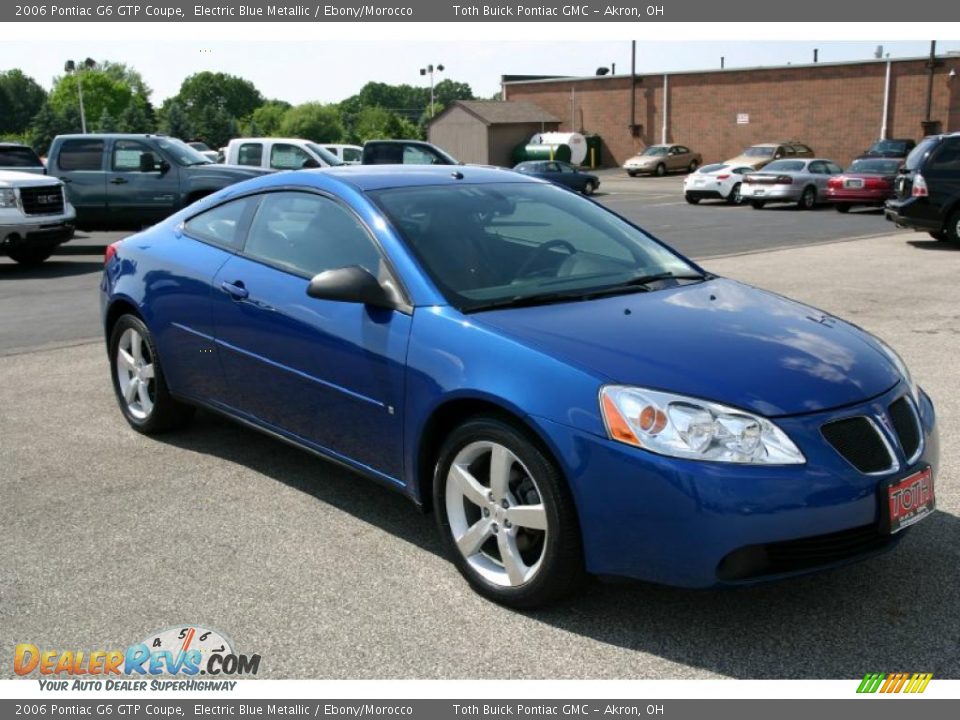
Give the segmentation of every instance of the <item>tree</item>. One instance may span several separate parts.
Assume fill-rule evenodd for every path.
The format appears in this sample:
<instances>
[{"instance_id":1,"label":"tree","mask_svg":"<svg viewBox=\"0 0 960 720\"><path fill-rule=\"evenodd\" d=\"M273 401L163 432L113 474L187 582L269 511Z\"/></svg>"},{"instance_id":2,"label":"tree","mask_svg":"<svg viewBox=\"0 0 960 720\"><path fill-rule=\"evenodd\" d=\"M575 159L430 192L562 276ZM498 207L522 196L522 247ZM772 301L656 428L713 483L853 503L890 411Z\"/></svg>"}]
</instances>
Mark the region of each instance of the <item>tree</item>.
<instances>
[{"instance_id":1,"label":"tree","mask_svg":"<svg viewBox=\"0 0 960 720\"><path fill-rule=\"evenodd\" d=\"M110 133L117 132L117 125L107 109L105 109L101 115L96 127L98 132L105 133Z\"/></svg>"},{"instance_id":2,"label":"tree","mask_svg":"<svg viewBox=\"0 0 960 720\"><path fill-rule=\"evenodd\" d=\"M78 82L82 83L83 99L85 115L92 126L105 110L116 119L121 115L134 96L132 89L126 82L114 78L102 71L95 69L84 69L54 79L54 85L48 100L55 112L64 113L70 108L79 109Z\"/></svg>"},{"instance_id":3,"label":"tree","mask_svg":"<svg viewBox=\"0 0 960 720\"><path fill-rule=\"evenodd\" d=\"M285 115L292 107L289 103L278 100L268 100L253 112L245 133L249 137L269 136L276 135L280 130L281 124ZM256 133L251 127L256 127Z\"/></svg>"},{"instance_id":4,"label":"tree","mask_svg":"<svg viewBox=\"0 0 960 720\"><path fill-rule=\"evenodd\" d=\"M471 88L469 84L455 81L449 79L446 79L436 84L434 90L434 101L444 107L457 100L471 100L475 99Z\"/></svg>"},{"instance_id":5,"label":"tree","mask_svg":"<svg viewBox=\"0 0 960 720\"><path fill-rule=\"evenodd\" d=\"M175 101L165 103L160 112L161 119L159 125L160 131L172 137L188 140L195 135L194 131L180 105Z\"/></svg>"},{"instance_id":6,"label":"tree","mask_svg":"<svg viewBox=\"0 0 960 720\"><path fill-rule=\"evenodd\" d=\"M212 107L221 109L230 116L237 119L249 117L265 100L253 83L245 79L224 73L216 73L205 71L190 76L184 80L175 99L180 104L188 118L192 121L202 113Z\"/></svg>"},{"instance_id":7,"label":"tree","mask_svg":"<svg viewBox=\"0 0 960 720\"><path fill-rule=\"evenodd\" d=\"M341 141L344 136L344 129L339 112L336 106L313 102L303 104L295 107L286 112L280 125L279 131L281 135L312 140L321 143L335 143Z\"/></svg>"},{"instance_id":8,"label":"tree","mask_svg":"<svg viewBox=\"0 0 960 720\"><path fill-rule=\"evenodd\" d=\"M154 128L154 122L148 114L145 102L139 97L135 97L125 108L118 119L117 124L117 128L119 132L131 133L145 133L152 132Z\"/></svg>"},{"instance_id":9,"label":"tree","mask_svg":"<svg viewBox=\"0 0 960 720\"><path fill-rule=\"evenodd\" d=\"M204 108L200 108L194 118L190 118L190 124L194 132L192 136L184 139L200 139L212 148L222 147L234 136L236 127L234 118L227 113L222 107L212 106Z\"/></svg>"},{"instance_id":10,"label":"tree","mask_svg":"<svg viewBox=\"0 0 960 720\"><path fill-rule=\"evenodd\" d=\"M54 137L61 134L72 134L81 132L81 124L79 110L75 107L70 107L61 113L56 112L48 102L43 104L31 123L28 133L30 145L41 155L46 154Z\"/></svg>"},{"instance_id":11,"label":"tree","mask_svg":"<svg viewBox=\"0 0 960 720\"><path fill-rule=\"evenodd\" d=\"M47 99L47 93L34 79L26 75L20 69L14 69L4 72L0 72L0 133L23 133L28 130L32 119L41 108Z\"/></svg>"},{"instance_id":12,"label":"tree","mask_svg":"<svg viewBox=\"0 0 960 720\"><path fill-rule=\"evenodd\" d=\"M382 107L367 107L360 111L353 132L353 140L360 143L375 139L417 139L421 137L418 129L413 123Z\"/></svg>"}]
</instances>

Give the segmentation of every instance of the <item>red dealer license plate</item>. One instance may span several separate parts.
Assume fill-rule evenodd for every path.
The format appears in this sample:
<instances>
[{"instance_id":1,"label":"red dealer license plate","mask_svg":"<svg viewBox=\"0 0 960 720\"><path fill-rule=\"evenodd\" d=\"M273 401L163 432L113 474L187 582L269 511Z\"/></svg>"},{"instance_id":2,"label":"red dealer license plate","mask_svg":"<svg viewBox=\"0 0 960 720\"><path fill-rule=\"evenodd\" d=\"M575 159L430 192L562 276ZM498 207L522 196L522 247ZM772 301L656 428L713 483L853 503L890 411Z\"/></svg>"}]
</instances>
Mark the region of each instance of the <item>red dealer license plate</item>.
<instances>
[{"instance_id":1,"label":"red dealer license plate","mask_svg":"<svg viewBox=\"0 0 960 720\"><path fill-rule=\"evenodd\" d=\"M889 533L894 533L919 521L935 509L934 478L932 468L928 467L904 479L893 482L886 486L886 492L882 495L886 500Z\"/></svg>"}]
</instances>

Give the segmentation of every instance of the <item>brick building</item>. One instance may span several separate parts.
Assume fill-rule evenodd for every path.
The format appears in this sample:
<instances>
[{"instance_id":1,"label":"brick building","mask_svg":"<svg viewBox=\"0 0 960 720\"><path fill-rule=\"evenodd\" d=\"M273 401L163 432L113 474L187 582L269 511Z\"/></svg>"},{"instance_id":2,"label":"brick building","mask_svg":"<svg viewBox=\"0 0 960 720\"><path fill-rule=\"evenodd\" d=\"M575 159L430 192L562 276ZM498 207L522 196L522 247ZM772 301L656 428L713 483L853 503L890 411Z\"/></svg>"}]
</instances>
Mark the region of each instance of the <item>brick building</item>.
<instances>
[{"instance_id":1,"label":"brick building","mask_svg":"<svg viewBox=\"0 0 960 720\"><path fill-rule=\"evenodd\" d=\"M884 124L884 101L887 94L886 137L923 137L929 77L928 57L759 68L636 75L634 107L631 108L631 75L519 80L504 79L503 99L532 102L562 120L560 130L599 134L603 139L605 160L618 164L648 145L665 141L686 144L702 154L706 163L735 156L745 147L754 143L793 139L810 144L817 154L845 164L879 138ZM960 130L960 55L939 55L934 70L930 116L942 132Z\"/></svg>"}]
</instances>

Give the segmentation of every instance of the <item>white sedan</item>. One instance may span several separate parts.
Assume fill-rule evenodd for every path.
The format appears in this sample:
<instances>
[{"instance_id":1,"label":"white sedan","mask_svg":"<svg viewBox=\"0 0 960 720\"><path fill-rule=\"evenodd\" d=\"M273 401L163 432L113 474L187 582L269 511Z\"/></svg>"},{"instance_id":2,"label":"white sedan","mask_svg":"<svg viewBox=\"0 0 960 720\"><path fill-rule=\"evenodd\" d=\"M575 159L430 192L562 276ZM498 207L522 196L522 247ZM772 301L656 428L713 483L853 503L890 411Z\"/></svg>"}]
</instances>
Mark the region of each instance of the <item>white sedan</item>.
<instances>
[{"instance_id":1,"label":"white sedan","mask_svg":"<svg viewBox=\"0 0 960 720\"><path fill-rule=\"evenodd\" d=\"M720 199L732 204L738 205L742 203L741 190L742 175L754 171L751 167L744 165L730 165L722 163L717 163L704 166L685 177L683 185L685 200L691 204L696 204L705 199Z\"/></svg>"}]
</instances>

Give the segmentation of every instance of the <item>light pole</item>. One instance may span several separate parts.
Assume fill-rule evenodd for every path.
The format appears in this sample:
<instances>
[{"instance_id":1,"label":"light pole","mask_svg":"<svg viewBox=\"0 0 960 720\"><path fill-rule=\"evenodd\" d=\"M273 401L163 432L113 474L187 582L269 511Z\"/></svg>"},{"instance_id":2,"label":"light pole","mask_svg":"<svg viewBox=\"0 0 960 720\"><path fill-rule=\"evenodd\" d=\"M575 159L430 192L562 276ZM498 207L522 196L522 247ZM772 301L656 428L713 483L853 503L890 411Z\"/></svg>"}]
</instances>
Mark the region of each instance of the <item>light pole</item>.
<instances>
[{"instance_id":1,"label":"light pole","mask_svg":"<svg viewBox=\"0 0 960 720\"><path fill-rule=\"evenodd\" d=\"M64 66L64 71L68 74L73 72L77 72L77 82L81 121L81 127L83 135L87 133L85 118L85 113L82 90L82 78L80 71L85 68L90 70L96 65L96 61L91 58L86 58L79 68L73 60L67 60Z\"/></svg>"},{"instance_id":2,"label":"light pole","mask_svg":"<svg viewBox=\"0 0 960 720\"><path fill-rule=\"evenodd\" d=\"M425 76L429 75L430 81L430 117L433 118L434 114L434 104L435 100L434 95L434 73L444 71L444 65L438 64L435 68L433 64L429 64L424 68L420 68L420 75Z\"/></svg>"}]
</instances>

